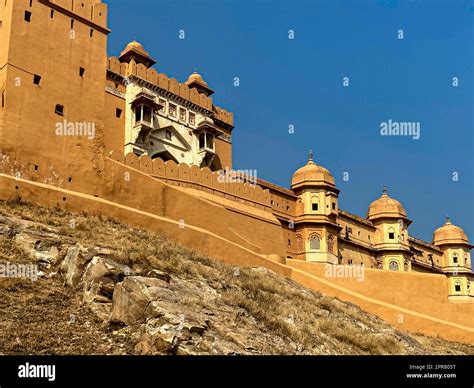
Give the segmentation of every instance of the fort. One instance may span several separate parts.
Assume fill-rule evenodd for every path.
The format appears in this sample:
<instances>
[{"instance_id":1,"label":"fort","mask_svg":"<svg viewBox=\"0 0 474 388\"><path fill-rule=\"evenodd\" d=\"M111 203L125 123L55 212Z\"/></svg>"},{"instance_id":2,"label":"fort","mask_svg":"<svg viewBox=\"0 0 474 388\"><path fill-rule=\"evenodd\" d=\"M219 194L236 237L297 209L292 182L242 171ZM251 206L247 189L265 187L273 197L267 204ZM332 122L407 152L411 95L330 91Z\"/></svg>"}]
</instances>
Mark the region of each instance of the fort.
<instances>
[{"instance_id":1,"label":"fort","mask_svg":"<svg viewBox=\"0 0 474 388\"><path fill-rule=\"evenodd\" d=\"M235 182L220 179L223 171L232 171L233 113L213 104L214 91L196 71L184 83L157 71L159 66L139 42L131 41L118 56L107 57L107 6L99 0L5 0L0 2L0 199L19 197L37 204L63 207L73 212L88 210L136 227L159 233L183 245L235 265L265 267L315 290L353 303L406 331L418 332L474 344L474 279L470 251L472 247L465 232L449 219L435 230L431 243L409 235L410 220L402 204L390 196L387 189L369 205L366 216L362 217L339 208L338 199L340 191L331 172L319 164L311 151L302 167L295 170L289 189L258 178L244 175ZM57 136L56 125L65 121L69 123L94 123L95 136ZM327 265L364 266L364 277L330 277L325 274Z\"/></svg>"}]
</instances>

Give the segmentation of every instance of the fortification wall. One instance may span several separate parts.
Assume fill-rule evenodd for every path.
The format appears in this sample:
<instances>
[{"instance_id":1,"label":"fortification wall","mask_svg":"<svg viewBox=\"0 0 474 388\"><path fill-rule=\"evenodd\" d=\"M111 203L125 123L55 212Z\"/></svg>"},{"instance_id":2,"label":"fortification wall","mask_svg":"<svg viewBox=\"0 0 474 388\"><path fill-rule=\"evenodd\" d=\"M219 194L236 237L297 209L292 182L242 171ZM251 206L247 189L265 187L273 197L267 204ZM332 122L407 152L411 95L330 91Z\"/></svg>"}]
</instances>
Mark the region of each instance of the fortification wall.
<instances>
[{"instance_id":1,"label":"fortification wall","mask_svg":"<svg viewBox=\"0 0 474 388\"><path fill-rule=\"evenodd\" d=\"M355 303L365 310L379 316L402 330L425 333L434 336L439 335L444 338L474 344L474 330L472 321L467 325L458 324L459 318L470 314L464 311L466 304L459 305L458 314L453 314L446 321L382 301L375 293L369 297L340 286L335 282L314 274L315 263L305 270L297 269L295 265L287 266L273 262L237 244L204 229L189 225L178 233L179 223L168 218L142 211L97 197L70 191L41 183L23 180L0 174L0 199L8 199L20 192L24 199L46 206L59 206L77 212L87 208L90 213L99 213L133 226L162 234L179 243L227 263L245 266L262 266L294 280L309 288ZM114 166L125 167L118 163L110 161ZM404 315L403 322L399 322L400 313ZM125 173L123 168L115 172L119 174ZM135 175L145 176L137 171ZM405 298L412 298L412 295L405 295ZM308 263L297 263L297 265L304 265ZM183 190L180 188L171 188L175 190ZM424 302L420 297L420 305Z\"/></svg>"},{"instance_id":2,"label":"fortification wall","mask_svg":"<svg viewBox=\"0 0 474 388\"><path fill-rule=\"evenodd\" d=\"M159 233L185 246L230 264L245 266L259 266L267 268L283 276L290 278L306 287L319 291L326 295L333 296L357 304L363 309L381 317L401 330L419 332L452 340L474 344L474 326L471 320L466 326L458 323L460 317L472 316L472 312L466 304L460 305L456 312L445 320L379 300L377 294L366 296L344 287L322 276L316 264L290 261L290 266L277 263L267 259L246 248L204 229L190 225L178 231L180 223L174 220L104 199L40 183L19 179L0 173L0 199L9 199L20 193L24 199L49 207L56 206L63 207L73 212L87 210L92 213L99 213L135 227ZM109 164L118 168L116 172L108 171L108 176L124 174L127 167L109 159ZM129 169L132 173L132 181L145 177L149 180L154 179L133 169ZM312 266L303 270L297 267L306 265ZM413 298L413 294L404 295L405 299ZM177 191L185 189L177 187L169 187ZM132 190L129 194L133 196L137 192ZM423 299L419 297L419 304L423 304ZM403 314L403 322L400 322L400 314ZM149 195L149 201L154 196Z\"/></svg>"},{"instance_id":3,"label":"fortification wall","mask_svg":"<svg viewBox=\"0 0 474 388\"><path fill-rule=\"evenodd\" d=\"M360 281L355 277L326 278L326 266L319 264L292 260L287 263L294 268L299 269L316 276L325 278L336 284L365 296L373 298L379 301L399 306L399 307L444 320L467 326L474 328L474 303L448 302L448 280L445 275L437 274L429 274L414 272L399 272L366 268L364 270L364 280ZM402 318L397 314L390 317L389 321L403 325L398 321Z\"/></svg>"},{"instance_id":4,"label":"fortification wall","mask_svg":"<svg viewBox=\"0 0 474 388\"><path fill-rule=\"evenodd\" d=\"M178 164L171 160L165 162L159 158L151 159L148 155L143 155L139 157L132 153L124 154L120 151L111 151L110 158L115 161L138 170L144 173L157 178L169 184L185 188L190 188L206 192L210 194L262 210L270 212L271 208L271 198L269 190L264 190L258 185L253 185L248 183L232 182L225 182L225 178L217 171L213 172L207 167L201 168L197 166L190 166L184 163Z\"/></svg>"},{"instance_id":5,"label":"fortification wall","mask_svg":"<svg viewBox=\"0 0 474 388\"><path fill-rule=\"evenodd\" d=\"M88 22L95 24L103 29L107 29L107 5L99 0L83 0L79 1L69 0L39 0L39 2L50 5L54 8L61 9L71 12ZM25 2L28 0L21 0Z\"/></svg>"},{"instance_id":6,"label":"fortification wall","mask_svg":"<svg viewBox=\"0 0 474 388\"><path fill-rule=\"evenodd\" d=\"M160 234L189 248L224 262L231 264L243 266L259 266L268 268L283 276L291 277L291 269L273 262L258 254L242 246L200 227L188 224L182 229L179 222L163 216L139 210L136 208L123 205L116 201L111 201L91 195L76 192L38 182L29 181L22 179L16 179L8 175L0 174L0 200L9 200L20 194L23 199L42 206L53 207L60 207L72 212L81 212L85 210L90 214L99 214L132 226ZM132 180L136 182L143 177L165 186L157 180L145 176L138 171L134 172L130 170L132 174ZM125 168L110 160L110 166L118 167L116 171L109 171L109 178L116 174L124 174ZM170 187L170 192L164 196L170 196L171 192L179 189ZM129 194L137 194L132 189ZM155 196L149 194L149 200ZM163 214L167 213L165 208Z\"/></svg>"}]
</instances>

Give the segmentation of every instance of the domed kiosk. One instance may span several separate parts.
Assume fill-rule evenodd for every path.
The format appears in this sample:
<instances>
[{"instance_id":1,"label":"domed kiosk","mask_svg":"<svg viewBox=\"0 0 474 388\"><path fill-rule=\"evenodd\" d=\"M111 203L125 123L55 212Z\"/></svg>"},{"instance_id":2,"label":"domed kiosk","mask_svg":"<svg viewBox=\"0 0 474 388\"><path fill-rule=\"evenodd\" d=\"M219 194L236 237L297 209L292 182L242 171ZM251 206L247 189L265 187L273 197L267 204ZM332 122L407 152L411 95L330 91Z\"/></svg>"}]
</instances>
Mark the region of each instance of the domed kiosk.
<instances>
[{"instance_id":1,"label":"domed kiosk","mask_svg":"<svg viewBox=\"0 0 474 388\"><path fill-rule=\"evenodd\" d=\"M408 227L411 223L407 216L407 213L403 205L397 200L389 196L386 187L384 187L381 196L370 204L367 213L366 217L376 228L373 242L379 264L383 269L395 271L411 271L411 258L408 234Z\"/></svg>"},{"instance_id":2,"label":"domed kiosk","mask_svg":"<svg viewBox=\"0 0 474 388\"><path fill-rule=\"evenodd\" d=\"M453 300L464 300L474 297L474 277L472 273L472 268L470 251L473 247L469 242L467 235L461 227L454 225L447 216L444 225L436 229L433 234L433 244L443 251L443 270L447 275L449 279L449 298Z\"/></svg>"},{"instance_id":3,"label":"domed kiosk","mask_svg":"<svg viewBox=\"0 0 474 388\"><path fill-rule=\"evenodd\" d=\"M308 261L338 264L338 248L337 237L341 227L337 224L338 204L338 197L339 191L336 187L333 175L325 168L314 162L312 151L310 151L307 163L293 173L291 188L297 197L296 204L295 221L297 248L297 258Z\"/></svg>"}]
</instances>

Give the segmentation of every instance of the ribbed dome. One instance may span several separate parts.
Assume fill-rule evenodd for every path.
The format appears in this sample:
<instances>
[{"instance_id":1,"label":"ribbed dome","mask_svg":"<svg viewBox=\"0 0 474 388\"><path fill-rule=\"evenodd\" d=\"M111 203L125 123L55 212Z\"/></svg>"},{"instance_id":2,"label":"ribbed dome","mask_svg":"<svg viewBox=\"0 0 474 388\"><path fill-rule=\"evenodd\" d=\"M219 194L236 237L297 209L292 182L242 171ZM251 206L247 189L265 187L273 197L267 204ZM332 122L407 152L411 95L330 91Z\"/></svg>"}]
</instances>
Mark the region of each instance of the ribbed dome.
<instances>
[{"instance_id":1,"label":"ribbed dome","mask_svg":"<svg viewBox=\"0 0 474 388\"><path fill-rule=\"evenodd\" d=\"M304 186L324 185L335 186L335 182L334 178L330 172L325 168L314 163L312 156L312 152L310 151L309 159L306 165L300 168L293 174L291 186L293 189Z\"/></svg>"},{"instance_id":2,"label":"ribbed dome","mask_svg":"<svg viewBox=\"0 0 474 388\"><path fill-rule=\"evenodd\" d=\"M433 245L454 244L470 244L467 236L463 229L459 227L452 224L450 219L447 216L445 224L441 227L435 230L433 234Z\"/></svg>"},{"instance_id":3,"label":"ribbed dome","mask_svg":"<svg viewBox=\"0 0 474 388\"><path fill-rule=\"evenodd\" d=\"M371 203L368 209L367 215L367 219L372 220L380 218L400 218L404 219L408 217L404 208L400 202L388 196L386 189L384 188L382 196L376 200Z\"/></svg>"}]
</instances>

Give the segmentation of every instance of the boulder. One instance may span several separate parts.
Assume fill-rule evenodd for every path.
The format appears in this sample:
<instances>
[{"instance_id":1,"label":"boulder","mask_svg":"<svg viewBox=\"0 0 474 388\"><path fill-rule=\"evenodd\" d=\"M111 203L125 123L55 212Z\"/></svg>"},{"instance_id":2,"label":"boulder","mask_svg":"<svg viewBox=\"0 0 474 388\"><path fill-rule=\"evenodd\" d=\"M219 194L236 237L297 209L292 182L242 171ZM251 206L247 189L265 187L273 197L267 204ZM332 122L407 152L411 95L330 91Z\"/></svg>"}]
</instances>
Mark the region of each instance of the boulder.
<instances>
[{"instance_id":1,"label":"boulder","mask_svg":"<svg viewBox=\"0 0 474 388\"><path fill-rule=\"evenodd\" d=\"M75 246L69 248L65 257L61 264L61 270L65 275L65 281L68 286L76 288L80 282L86 266L88 262L92 260L97 253L97 251L92 247L84 247L80 244L76 244Z\"/></svg>"},{"instance_id":2,"label":"boulder","mask_svg":"<svg viewBox=\"0 0 474 388\"><path fill-rule=\"evenodd\" d=\"M172 279L171 275L167 273L156 269L153 269L149 271L146 276L151 278L155 278L163 280L169 283Z\"/></svg>"},{"instance_id":3,"label":"boulder","mask_svg":"<svg viewBox=\"0 0 474 388\"><path fill-rule=\"evenodd\" d=\"M83 300L88 303L96 302L105 303L111 303L114 290L115 284L122 281L128 275L130 275L130 268L124 265L115 262L109 259L95 256L87 265L83 275L82 280L84 287L84 293Z\"/></svg>"},{"instance_id":4,"label":"boulder","mask_svg":"<svg viewBox=\"0 0 474 388\"><path fill-rule=\"evenodd\" d=\"M111 280L115 283L120 282L127 276L131 275L131 270L128 266L117 263L110 259L97 256L94 256L87 265L84 272L83 280L86 289L94 279L101 278L107 278Z\"/></svg>"},{"instance_id":5,"label":"boulder","mask_svg":"<svg viewBox=\"0 0 474 388\"><path fill-rule=\"evenodd\" d=\"M137 276L131 276L125 278L122 283L117 283L113 295L113 304L111 321L118 322L122 322L130 326L146 322L147 315L156 315L160 313L157 309L148 306L155 299L159 298L163 287L166 287L167 283L160 279Z\"/></svg>"}]
</instances>

